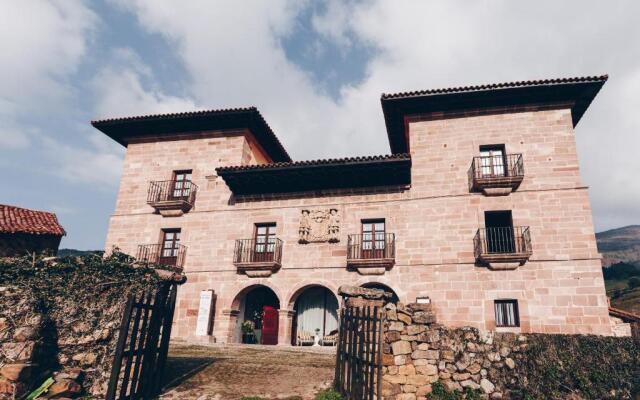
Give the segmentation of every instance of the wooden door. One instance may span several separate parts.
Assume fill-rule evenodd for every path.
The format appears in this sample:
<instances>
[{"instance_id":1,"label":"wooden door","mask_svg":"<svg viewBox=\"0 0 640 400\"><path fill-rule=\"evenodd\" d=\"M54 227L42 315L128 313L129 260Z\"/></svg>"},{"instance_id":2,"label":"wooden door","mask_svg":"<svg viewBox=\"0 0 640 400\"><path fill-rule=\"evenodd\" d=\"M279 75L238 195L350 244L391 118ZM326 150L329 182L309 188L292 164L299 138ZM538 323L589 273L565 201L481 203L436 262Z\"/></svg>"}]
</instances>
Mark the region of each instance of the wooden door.
<instances>
[{"instance_id":1,"label":"wooden door","mask_svg":"<svg viewBox=\"0 0 640 400\"><path fill-rule=\"evenodd\" d=\"M505 158L504 149L496 147L491 149L487 148L480 151L481 169L480 167L482 177L500 177L505 176Z\"/></svg>"},{"instance_id":2,"label":"wooden door","mask_svg":"<svg viewBox=\"0 0 640 400\"><path fill-rule=\"evenodd\" d=\"M254 258L252 262L269 262L274 260L275 244L276 239L275 224L265 224L261 225L256 225L255 236Z\"/></svg>"},{"instance_id":3,"label":"wooden door","mask_svg":"<svg viewBox=\"0 0 640 400\"><path fill-rule=\"evenodd\" d=\"M188 199L190 194L191 186L191 181L192 173L191 169L186 171L175 171L174 176L172 192L171 197L175 200Z\"/></svg>"},{"instance_id":4,"label":"wooden door","mask_svg":"<svg viewBox=\"0 0 640 400\"><path fill-rule=\"evenodd\" d=\"M166 265L171 265L175 266L177 262L178 253L179 249L180 235L180 230L164 230L163 233L162 248L160 249L159 260L159 264Z\"/></svg>"},{"instance_id":5,"label":"wooden door","mask_svg":"<svg viewBox=\"0 0 640 400\"><path fill-rule=\"evenodd\" d=\"M271 306L264 306L263 309L262 330L261 337L261 344L270 345L276 345L278 342L279 318L278 310Z\"/></svg>"},{"instance_id":6,"label":"wooden door","mask_svg":"<svg viewBox=\"0 0 640 400\"><path fill-rule=\"evenodd\" d=\"M378 220L374 221L362 221L362 259L377 259L384 258L385 248L386 248L385 221L383 220Z\"/></svg>"}]
</instances>

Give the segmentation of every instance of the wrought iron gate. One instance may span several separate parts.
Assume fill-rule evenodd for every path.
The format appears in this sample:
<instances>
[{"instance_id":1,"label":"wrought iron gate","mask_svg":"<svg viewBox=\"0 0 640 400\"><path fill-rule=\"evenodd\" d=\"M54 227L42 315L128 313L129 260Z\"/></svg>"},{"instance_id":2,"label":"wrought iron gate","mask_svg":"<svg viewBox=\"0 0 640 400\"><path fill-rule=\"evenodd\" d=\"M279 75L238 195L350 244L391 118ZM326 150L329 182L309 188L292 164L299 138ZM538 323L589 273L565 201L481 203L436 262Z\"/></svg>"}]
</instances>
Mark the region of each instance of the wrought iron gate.
<instances>
[{"instance_id":1,"label":"wrought iron gate","mask_svg":"<svg viewBox=\"0 0 640 400\"><path fill-rule=\"evenodd\" d=\"M383 319L380 307L349 307L341 310L339 337L336 360L335 383L335 389L349 400L367 400L380 399L382 363L382 335Z\"/></svg>"},{"instance_id":2,"label":"wrought iron gate","mask_svg":"<svg viewBox=\"0 0 640 400\"><path fill-rule=\"evenodd\" d=\"M127 302L121 325L107 393L106 400L125 399L151 399L159 393L162 378L166 361L176 298L177 285L173 283L164 283L155 292L143 293L138 297L130 295Z\"/></svg>"}]
</instances>

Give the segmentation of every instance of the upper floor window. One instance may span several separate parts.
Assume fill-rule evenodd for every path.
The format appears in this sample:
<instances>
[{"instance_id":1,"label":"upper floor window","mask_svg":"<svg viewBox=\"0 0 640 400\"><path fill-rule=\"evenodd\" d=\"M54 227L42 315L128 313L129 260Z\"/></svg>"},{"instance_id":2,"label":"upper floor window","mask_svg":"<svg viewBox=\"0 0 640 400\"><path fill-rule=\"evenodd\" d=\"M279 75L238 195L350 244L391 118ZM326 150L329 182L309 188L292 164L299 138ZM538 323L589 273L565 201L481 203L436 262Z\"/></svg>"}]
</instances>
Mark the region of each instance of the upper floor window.
<instances>
[{"instance_id":1,"label":"upper floor window","mask_svg":"<svg viewBox=\"0 0 640 400\"><path fill-rule=\"evenodd\" d=\"M275 249L276 237L276 223L265 223L263 224L256 224L255 229L255 252L257 257L261 254L267 256L273 253Z\"/></svg>"},{"instance_id":2,"label":"upper floor window","mask_svg":"<svg viewBox=\"0 0 640 400\"><path fill-rule=\"evenodd\" d=\"M172 196L177 199L184 198L188 198L190 194L191 188L192 170L181 170L179 171L174 171L173 176L173 183Z\"/></svg>"},{"instance_id":3,"label":"upper floor window","mask_svg":"<svg viewBox=\"0 0 640 400\"><path fill-rule=\"evenodd\" d=\"M385 219L377 219L373 220L362 220L362 250L364 258L383 258L384 250L386 246L385 234L386 232L385 223Z\"/></svg>"},{"instance_id":4,"label":"upper floor window","mask_svg":"<svg viewBox=\"0 0 640 400\"><path fill-rule=\"evenodd\" d=\"M500 176L504 176L505 174L506 157L505 146L503 143L498 145L484 145L480 146L480 173L482 177Z\"/></svg>"},{"instance_id":5,"label":"upper floor window","mask_svg":"<svg viewBox=\"0 0 640 400\"><path fill-rule=\"evenodd\" d=\"M174 262L178 257L181 229L164 229L162 232L162 242L161 257L161 262L170 265L174 265L175 263L171 263L172 259Z\"/></svg>"},{"instance_id":6,"label":"upper floor window","mask_svg":"<svg viewBox=\"0 0 640 400\"><path fill-rule=\"evenodd\" d=\"M518 304L517 300L509 299L503 299L494 301L495 313L496 327L520 327Z\"/></svg>"}]
</instances>

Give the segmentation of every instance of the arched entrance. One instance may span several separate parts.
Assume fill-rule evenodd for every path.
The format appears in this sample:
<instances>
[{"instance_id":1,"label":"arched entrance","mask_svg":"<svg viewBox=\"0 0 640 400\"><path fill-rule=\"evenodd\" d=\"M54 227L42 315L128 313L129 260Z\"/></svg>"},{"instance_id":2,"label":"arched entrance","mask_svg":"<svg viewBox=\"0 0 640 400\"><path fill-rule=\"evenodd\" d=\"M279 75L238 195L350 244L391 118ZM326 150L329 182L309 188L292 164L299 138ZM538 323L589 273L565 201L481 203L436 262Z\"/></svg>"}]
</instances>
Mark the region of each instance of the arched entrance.
<instances>
[{"instance_id":1,"label":"arched entrance","mask_svg":"<svg viewBox=\"0 0 640 400\"><path fill-rule=\"evenodd\" d=\"M297 296L293 307L294 313L292 327L292 345L334 345L337 343L338 319L338 311L339 307L338 300L334 294L330 290L323 286L317 285L312 285L301 290Z\"/></svg>"},{"instance_id":2,"label":"arched entrance","mask_svg":"<svg viewBox=\"0 0 640 400\"><path fill-rule=\"evenodd\" d=\"M361 287L366 288L378 289L383 290L386 292L388 292L392 293L392 297L390 301L396 304L399 300L399 298L395 291L388 286L384 284L376 282L370 282L368 283L362 284Z\"/></svg>"},{"instance_id":3,"label":"arched entrance","mask_svg":"<svg viewBox=\"0 0 640 400\"><path fill-rule=\"evenodd\" d=\"M239 296L238 330L235 336L243 343L278 344L278 331L280 302L275 292L267 286L260 285L255 285L237 296Z\"/></svg>"}]
</instances>

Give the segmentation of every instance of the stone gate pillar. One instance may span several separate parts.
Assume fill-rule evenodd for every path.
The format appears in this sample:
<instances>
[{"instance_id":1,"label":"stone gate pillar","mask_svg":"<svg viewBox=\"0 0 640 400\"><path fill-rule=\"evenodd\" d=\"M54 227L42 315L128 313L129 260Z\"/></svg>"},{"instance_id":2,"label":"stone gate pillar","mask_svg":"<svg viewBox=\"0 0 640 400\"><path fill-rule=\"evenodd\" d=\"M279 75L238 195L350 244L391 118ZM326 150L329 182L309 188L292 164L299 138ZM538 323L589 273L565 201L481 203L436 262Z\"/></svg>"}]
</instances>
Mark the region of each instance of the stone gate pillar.
<instances>
[{"instance_id":1,"label":"stone gate pillar","mask_svg":"<svg viewBox=\"0 0 640 400\"><path fill-rule=\"evenodd\" d=\"M222 312L223 318L221 322L221 331L225 333L224 335L221 335L222 343L233 343L240 342L236 338L236 333L237 321L239 313L239 310L229 309L223 309Z\"/></svg>"}]
</instances>

